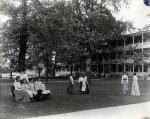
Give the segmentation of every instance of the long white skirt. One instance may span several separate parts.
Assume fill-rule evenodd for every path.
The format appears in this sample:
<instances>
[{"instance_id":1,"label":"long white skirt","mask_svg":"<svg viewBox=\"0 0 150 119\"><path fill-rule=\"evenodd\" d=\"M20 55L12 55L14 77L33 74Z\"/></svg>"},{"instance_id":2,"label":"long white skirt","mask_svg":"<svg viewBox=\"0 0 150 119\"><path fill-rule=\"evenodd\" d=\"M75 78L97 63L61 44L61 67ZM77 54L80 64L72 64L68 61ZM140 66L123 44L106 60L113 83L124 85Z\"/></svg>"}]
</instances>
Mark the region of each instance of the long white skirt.
<instances>
[{"instance_id":1,"label":"long white skirt","mask_svg":"<svg viewBox=\"0 0 150 119\"><path fill-rule=\"evenodd\" d=\"M140 92L138 82L136 81L135 83L135 80L132 84L131 95L136 96L140 96Z\"/></svg>"},{"instance_id":2,"label":"long white skirt","mask_svg":"<svg viewBox=\"0 0 150 119\"><path fill-rule=\"evenodd\" d=\"M51 93L50 90L44 90L43 89L42 94L50 94Z\"/></svg>"},{"instance_id":3,"label":"long white skirt","mask_svg":"<svg viewBox=\"0 0 150 119\"><path fill-rule=\"evenodd\" d=\"M28 90L25 91L29 94L30 98L33 98L33 95L36 95L38 93L36 91Z\"/></svg>"}]
</instances>

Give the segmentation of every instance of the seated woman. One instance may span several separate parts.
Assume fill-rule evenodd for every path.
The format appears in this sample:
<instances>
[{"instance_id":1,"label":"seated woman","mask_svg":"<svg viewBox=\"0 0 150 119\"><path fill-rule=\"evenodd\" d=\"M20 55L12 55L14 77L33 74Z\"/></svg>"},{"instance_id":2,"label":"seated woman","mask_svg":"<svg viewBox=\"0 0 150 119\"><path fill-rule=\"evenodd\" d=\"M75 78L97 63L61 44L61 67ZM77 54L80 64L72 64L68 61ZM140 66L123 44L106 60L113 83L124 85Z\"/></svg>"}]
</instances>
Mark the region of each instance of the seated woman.
<instances>
[{"instance_id":1,"label":"seated woman","mask_svg":"<svg viewBox=\"0 0 150 119\"><path fill-rule=\"evenodd\" d=\"M22 88L22 90L26 91L29 95L31 100L32 102L33 100L33 98L34 92L30 90L30 88L29 83L25 80L27 79L23 79Z\"/></svg>"},{"instance_id":2,"label":"seated woman","mask_svg":"<svg viewBox=\"0 0 150 119\"><path fill-rule=\"evenodd\" d=\"M48 95L48 98L50 98L50 94L51 94L50 90L47 90L45 86L41 81L39 77L37 80L37 81L34 82L35 89L38 93L39 95L42 94L45 96L46 99Z\"/></svg>"},{"instance_id":3,"label":"seated woman","mask_svg":"<svg viewBox=\"0 0 150 119\"><path fill-rule=\"evenodd\" d=\"M20 105L17 106L20 108L24 108L24 106L20 103L25 102L29 102L30 101L30 97L28 93L24 90L23 91L22 86L20 82L20 78L21 77L17 76L15 82L14 80L14 84L15 92L14 90L16 100Z\"/></svg>"},{"instance_id":4,"label":"seated woman","mask_svg":"<svg viewBox=\"0 0 150 119\"><path fill-rule=\"evenodd\" d=\"M37 91L35 89L34 83L33 79L30 79L29 82L29 90L32 92L33 96L37 95Z\"/></svg>"}]
</instances>

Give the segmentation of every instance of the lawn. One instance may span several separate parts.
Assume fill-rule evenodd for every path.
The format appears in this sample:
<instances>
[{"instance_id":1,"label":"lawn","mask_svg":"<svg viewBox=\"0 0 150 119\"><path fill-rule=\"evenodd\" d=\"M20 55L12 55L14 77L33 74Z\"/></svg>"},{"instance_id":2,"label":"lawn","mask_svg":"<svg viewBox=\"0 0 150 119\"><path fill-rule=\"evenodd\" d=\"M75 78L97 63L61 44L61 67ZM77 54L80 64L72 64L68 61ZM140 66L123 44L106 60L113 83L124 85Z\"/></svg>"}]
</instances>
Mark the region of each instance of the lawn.
<instances>
[{"instance_id":1,"label":"lawn","mask_svg":"<svg viewBox=\"0 0 150 119\"><path fill-rule=\"evenodd\" d=\"M20 119L30 117L42 116L49 115L64 113L78 111L92 109L108 107L115 106L124 105L143 102L150 101L150 81L142 80L144 81L139 81L140 90L142 95L139 97L133 97L129 95L120 95L121 88L120 81L121 80L93 80L92 83L90 90L90 94L88 95L82 95L78 93L74 95L68 95L66 92L67 82L65 81L61 82L55 81L57 82L48 82L47 86L52 92L52 96L51 100L39 102L30 102L25 104L26 109L25 110L19 109L17 107L17 103L12 99L10 91L10 84L5 83L5 85L0 85L0 119ZM76 81L75 85L76 83L75 89L78 90L78 85ZM131 88L131 80L129 83L129 87Z\"/></svg>"}]
</instances>

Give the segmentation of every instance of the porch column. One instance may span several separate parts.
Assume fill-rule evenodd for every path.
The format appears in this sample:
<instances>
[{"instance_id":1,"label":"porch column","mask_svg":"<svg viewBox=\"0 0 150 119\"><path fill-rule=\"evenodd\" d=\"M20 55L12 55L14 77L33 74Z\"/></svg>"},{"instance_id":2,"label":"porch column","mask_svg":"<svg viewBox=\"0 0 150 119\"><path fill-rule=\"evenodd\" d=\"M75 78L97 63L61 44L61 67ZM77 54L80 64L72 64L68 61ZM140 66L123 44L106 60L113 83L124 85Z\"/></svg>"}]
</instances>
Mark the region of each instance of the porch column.
<instances>
[{"instance_id":1,"label":"porch column","mask_svg":"<svg viewBox=\"0 0 150 119\"><path fill-rule=\"evenodd\" d=\"M126 70L126 68L125 65L126 67L125 62L125 53L126 51L125 44L126 46L125 41L124 39L124 66L123 64L124 68L124 73Z\"/></svg>"},{"instance_id":2,"label":"porch column","mask_svg":"<svg viewBox=\"0 0 150 119\"><path fill-rule=\"evenodd\" d=\"M133 44L133 48L134 46L134 34L132 37ZM134 64L133 62L132 69L133 74L134 72ZM132 49L134 50L134 48Z\"/></svg>"},{"instance_id":3,"label":"porch column","mask_svg":"<svg viewBox=\"0 0 150 119\"><path fill-rule=\"evenodd\" d=\"M142 76L144 80L144 63L142 62ZM143 41L143 32L142 35L142 59L143 61L143 44L144 46Z\"/></svg>"},{"instance_id":4,"label":"porch column","mask_svg":"<svg viewBox=\"0 0 150 119\"><path fill-rule=\"evenodd\" d=\"M103 75L104 73L104 62L103 64Z\"/></svg>"}]
</instances>

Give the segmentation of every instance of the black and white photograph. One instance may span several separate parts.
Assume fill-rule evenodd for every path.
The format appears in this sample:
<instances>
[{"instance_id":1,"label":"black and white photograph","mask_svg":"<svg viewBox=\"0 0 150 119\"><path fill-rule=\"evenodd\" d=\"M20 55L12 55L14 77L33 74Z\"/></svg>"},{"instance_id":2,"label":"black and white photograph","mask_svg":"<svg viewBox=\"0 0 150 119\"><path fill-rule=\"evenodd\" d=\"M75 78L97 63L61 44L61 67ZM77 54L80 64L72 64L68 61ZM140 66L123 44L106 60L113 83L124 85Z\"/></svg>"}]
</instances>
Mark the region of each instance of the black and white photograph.
<instances>
[{"instance_id":1,"label":"black and white photograph","mask_svg":"<svg viewBox=\"0 0 150 119\"><path fill-rule=\"evenodd\" d=\"M150 0L0 0L0 119L150 119Z\"/></svg>"}]
</instances>

